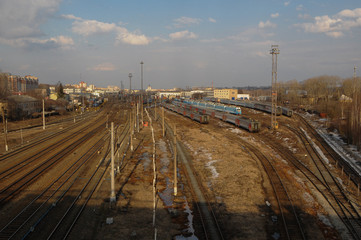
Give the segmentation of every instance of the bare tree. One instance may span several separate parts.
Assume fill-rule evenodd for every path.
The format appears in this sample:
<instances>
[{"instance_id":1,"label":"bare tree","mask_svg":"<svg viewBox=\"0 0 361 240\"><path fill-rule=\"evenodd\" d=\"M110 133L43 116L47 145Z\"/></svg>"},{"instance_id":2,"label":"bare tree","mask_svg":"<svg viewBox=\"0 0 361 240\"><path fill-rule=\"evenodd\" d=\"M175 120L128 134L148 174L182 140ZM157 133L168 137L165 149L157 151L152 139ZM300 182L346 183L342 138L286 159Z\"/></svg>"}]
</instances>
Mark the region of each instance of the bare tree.
<instances>
[{"instance_id":1,"label":"bare tree","mask_svg":"<svg viewBox=\"0 0 361 240\"><path fill-rule=\"evenodd\" d=\"M5 99L9 94L8 88L8 84L7 80L8 76L6 73L1 73L0 71L0 99Z\"/></svg>"}]
</instances>

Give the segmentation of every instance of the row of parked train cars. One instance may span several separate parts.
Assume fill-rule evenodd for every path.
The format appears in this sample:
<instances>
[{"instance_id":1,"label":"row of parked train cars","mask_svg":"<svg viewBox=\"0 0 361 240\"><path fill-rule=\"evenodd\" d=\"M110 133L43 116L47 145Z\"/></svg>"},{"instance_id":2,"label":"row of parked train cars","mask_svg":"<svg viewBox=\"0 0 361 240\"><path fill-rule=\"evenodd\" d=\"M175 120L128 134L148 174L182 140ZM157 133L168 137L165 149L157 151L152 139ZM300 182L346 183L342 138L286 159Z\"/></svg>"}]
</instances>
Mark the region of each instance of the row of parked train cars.
<instances>
[{"instance_id":1,"label":"row of parked train cars","mask_svg":"<svg viewBox=\"0 0 361 240\"><path fill-rule=\"evenodd\" d=\"M201 102L197 101L185 100L183 102L175 100L173 103L176 107L177 110L172 110L182 114L189 117L190 114L185 112L187 111L191 112L195 112L201 116L211 116L219 119L223 121L231 123L239 127L247 130L251 132L259 132L261 126L260 123L256 120L240 116L240 109L238 106L236 111L226 106L221 107L222 104L218 104L216 105L212 103ZM199 117L195 119L191 118L194 120L198 121Z\"/></svg>"},{"instance_id":2,"label":"row of parked train cars","mask_svg":"<svg viewBox=\"0 0 361 240\"><path fill-rule=\"evenodd\" d=\"M219 102L224 104L228 104L236 106L240 106L257 110L269 113L273 112L272 111L272 107L270 104L257 102L249 101L241 101L224 99L208 98L204 99L207 101L215 102ZM276 109L276 115L284 115L290 117L293 115L293 110L290 109L285 107L277 106Z\"/></svg>"},{"instance_id":3,"label":"row of parked train cars","mask_svg":"<svg viewBox=\"0 0 361 240\"><path fill-rule=\"evenodd\" d=\"M205 124L209 123L209 115L204 114L191 111L191 110L184 108L180 106L171 104L163 103L163 106L168 109L172 111L182 115L200 123Z\"/></svg>"}]
</instances>

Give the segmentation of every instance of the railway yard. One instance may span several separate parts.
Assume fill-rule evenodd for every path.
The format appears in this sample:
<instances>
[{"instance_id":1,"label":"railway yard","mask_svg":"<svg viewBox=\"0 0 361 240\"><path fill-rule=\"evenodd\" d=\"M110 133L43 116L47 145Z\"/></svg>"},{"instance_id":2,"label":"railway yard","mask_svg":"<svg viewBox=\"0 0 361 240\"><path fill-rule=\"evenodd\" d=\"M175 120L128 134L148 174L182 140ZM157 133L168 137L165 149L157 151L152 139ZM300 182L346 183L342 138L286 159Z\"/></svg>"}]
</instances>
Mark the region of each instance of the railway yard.
<instances>
[{"instance_id":1,"label":"railway yard","mask_svg":"<svg viewBox=\"0 0 361 240\"><path fill-rule=\"evenodd\" d=\"M0 239L191 239L361 239L360 202L360 173L321 138L309 119L301 113L278 116L279 129L270 131L270 114L245 107L224 106L224 113L216 109L206 109L201 106L194 107L179 102L144 105L144 110L135 115L139 106L114 100L107 103L99 110L68 117L56 117L43 129L39 119L10 125L7 140L11 149L6 153L2 133L0 145ZM114 194L116 199L111 199L111 156L114 151L115 170ZM115 142L112 149L111 123L114 123ZM174 165L174 154L179 164ZM174 188L176 174L177 194Z\"/></svg>"}]
</instances>

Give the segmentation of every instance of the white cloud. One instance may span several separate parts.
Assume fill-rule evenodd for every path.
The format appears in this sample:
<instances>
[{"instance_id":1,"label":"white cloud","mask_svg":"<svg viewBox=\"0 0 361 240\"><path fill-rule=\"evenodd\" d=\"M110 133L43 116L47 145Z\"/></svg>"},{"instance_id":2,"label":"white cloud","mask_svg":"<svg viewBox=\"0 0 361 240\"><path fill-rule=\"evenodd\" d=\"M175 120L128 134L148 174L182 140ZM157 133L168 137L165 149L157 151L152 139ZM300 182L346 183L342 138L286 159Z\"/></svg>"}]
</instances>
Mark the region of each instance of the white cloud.
<instances>
[{"instance_id":1,"label":"white cloud","mask_svg":"<svg viewBox=\"0 0 361 240\"><path fill-rule=\"evenodd\" d=\"M89 70L98 71L112 71L116 70L115 66L111 63L107 63L109 62L105 63L102 63L95 66L89 69Z\"/></svg>"},{"instance_id":2,"label":"white cloud","mask_svg":"<svg viewBox=\"0 0 361 240\"><path fill-rule=\"evenodd\" d=\"M47 39L26 39L24 40L24 44L27 48L32 49L55 49L59 48L68 50L72 48L74 44L74 40L70 37L62 36L56 36L58 37L54 37Z\"/></svg>"},{"instance_id":3,"label":"white cloud","mask_svg":"<svg viewBox=\"0 0 361 240\"><path fill-rule=\"evenodd\" d=\"M81 21L82 19L82 18L74 16L75 15L70 14L68 15L62 15L63 18L72 20L76 20Z\"/></svg>"},{"instance_id":4,"label":"white cloud","mask_svg":"<svg viewBox=\"0 0 361 240\"><path fill-rule=\"evenodd\" d=\"M258 27L262 29L265 28L273 28L277 27L277 25L273 23L268 20L266 22L260 21L258 25Z\"/></svg>"},{"instance_id":5,"label":"white cloud","mask_svg":"<svg viewBox=\"0 0 361 240\"><path fill-rule=\"evenodd\" d=\"M303 9L303 5L301 4L297 6L296 9L298 11L302 11Z\"/></svg>"},{"instance_id":6,"label":"white cloud","mask_svg":"<svg viewBox=\"0 0 361 240\"><path fill-rule=\"evenodd\" d=\"M192 39L196 39L197 37L197 35L192 32L190 32L187 30L183 31L182 31L169 34L170 39L173 40Z\"/></svg>"},{"instance_id":7,"label":"white cloud","mask_svg":"<svg viewBox=\"0 0 361 240\"><path fill-rule=\"evenodd\" d=\"M275 13L270 15L272 19L273 18L278 18L279 17L279 13Z\"/></svg>"},{"instance_id":8,"label":"white cloud","mask_svg":"<svg viewBox=\"0 0 361 240\"><path fill-rule=\"evenodd\" d=\"M345 35L341 32L339 31L336 31L332 32L326 32L325 34L329 36L334 38L338 38L343 36Z\"/></svg>"},{"instance_id":9,"label":"white cloud","mask_svg":"<svg viewBox=\"0 0 361 240\"><path fill-rule=\"evenodd\" d=\"M360 18L361 16L361 8L356 8L358 9L351 10L347 9L343 10L337 14L338 17L353 18Z\"/></svg>"},{"instance_id":10,"label":"white cloud","mask_svg":"<svg viewBox=\"0 0 361 240\"><path fill-rule=\"evenodd\" d=\"M284 6L288 6L290 3L290 1L286 1L288 2L284 2Z\"/></svg>"},{"instance_id":11,"label":"white cloud","mask_svg":"<svg viewBox=\"0 0 361 240\"><path fill-rule=\"evenodd\" d=\"M146 37L147 36L141 34L137 34L129 33L127 29L118 27L117 30L118 34L116 39L117 39L118 42L122 42L127 44L136 45L146 45L150 43L150 39Z\"/></svg>"},{"instance_id":12,"label":"white cloud","mask_svg":"<svg viewBox=\"0 0 361 240\"><path fill-rule=\"evenodd\" d=\"M25 0L0 0L0 42L4 44L16 47L28 47L33 44L39 46L56 47L56 48L64 46L59 37L47 39L42 39L45 35L41 30L41 25L45 23L49 18L53 17L58 9L59 5L62 0L31 0L33 1Z\"/></svg>"},{"instance_id":13,"label":"white cloud","mask_svg":"<svg viewBox=\"0 0 361 240\"><path fill-rule=\"evenodd\" d=\"M72 38L70 37L63 36L60 36L56 37L50 38L50 40L56 43L61 47L64 48L68 48L73 46L74 44L74 42Z\"/></svg>"},{"instance_id":14,"label":"white cloud","mask_svg":"<svg viewBox=\"0 0 361 240\"><path fill-rule=\"evenodd\" d=\"M198 25L202 20L198 18L195 18L185 17L184 16L173 20L174 22L174 26L178 28L186 26L194 25Z\"/></svg>"},{"instance_id":15,"label":"white cloud","mask_svg":"<svg viewBox=\"0 0 361 240\"><path fill-rule=\"evenodd\" d=\"M79 18L72 15L63 15L64 18L75 20L72 24L72 31L77 34L84 36L87 36L99 34L107 34L112 33L116 34L116 43L123 43L133 45L145 45L149 44L151 40L143 34L137 32L131 33L127 29L123 27L118 24L101 22L96 20L88 20Z\"/></svg>"},{"instance_id":16,"label":"white cloud","mask_svg":"<svg viewBox=\"0 0 361 240\"><path fill-rule=\"evenodd\" d=\"M108 33L116 30L116 24L112 23L107 23L101 22L94 20L75 20L77 21L73 22L72 31L80 35L87 36L91 35L96 34Z\"/></svg>"},{"instance_id":17,"label":"white cloud","mask_svg":"<svg viewBox=\"0 0 361 240\"><path fill-rule=\"evenodd\" d=\"M209 22L215 23L218 22L214 19L210 17L208 19Z\"/></svg>"},{"instance_id":18,"label":"white cloud","mask_svg":"<svg viewBox=\"0 0 361 240\"><path fill-rule=\"evenodd\" d=\"M304 23L294 25L297 27L303 28L305 32L318 33L323 33L330 37L337 38L344 36L345 32L353 28L357 28L361 27L361 8L356 8L358 9L350 10L346 9L331 17L327 15L314 17L313 22Z\"/></svg>"},{"instance_id":19,"label":"white cloud","mask_svg":"<svg viewBox=\"0 0 361 240\"><path fill-rule=\"evenodd\" d=\"M29 50L52 49L62 49L66 50L70 49L74 46L74 42L72 38L71 37L63 36L58 36L56 37L52 37L47 39L35 38L29 38L7 39L1 39L0 37L0 43L6 44L15 47L20 47L25 48Z\"/></svg>"}]
</instances>

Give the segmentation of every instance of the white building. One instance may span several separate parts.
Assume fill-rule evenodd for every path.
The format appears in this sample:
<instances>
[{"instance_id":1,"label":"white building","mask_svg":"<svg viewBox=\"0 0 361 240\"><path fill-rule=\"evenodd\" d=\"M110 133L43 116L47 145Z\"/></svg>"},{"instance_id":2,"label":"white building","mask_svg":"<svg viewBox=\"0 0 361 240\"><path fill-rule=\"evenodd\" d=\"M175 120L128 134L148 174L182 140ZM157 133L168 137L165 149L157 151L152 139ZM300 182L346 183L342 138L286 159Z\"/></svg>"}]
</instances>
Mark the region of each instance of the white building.
<instances>
[{"instance_id":1,"label":"white building","mask_svg":"<svg viewBox=\"0 0 361 240\"><path fill-rule=\"evenodd\" d=\"M249 100L250 99L250 95L248 94L237 94L237 99L244 100Z\"/></svg>"},{"instance_id":2,"label":"white building","mask_svg":"<svg viewBox=\"0 0 361 240\"><path fill-rule=\"evenodd\" d=\"M171 91L173 92L167 91L163 91L165 92L158 92L157 95L159 98L172 98L179 97L181 96L181 92L177 91L179 92Z\"/></svg>"},{"instance_id":3,"label":"white building","mask_svg":"<svg viewBox=\"0 0 361 240\"><path fill-rule=\"evenodd\" d=\"M74 93L74 88L64 88L63 91L65 94L70 94Z\"/></svg>"}]
</instances>

